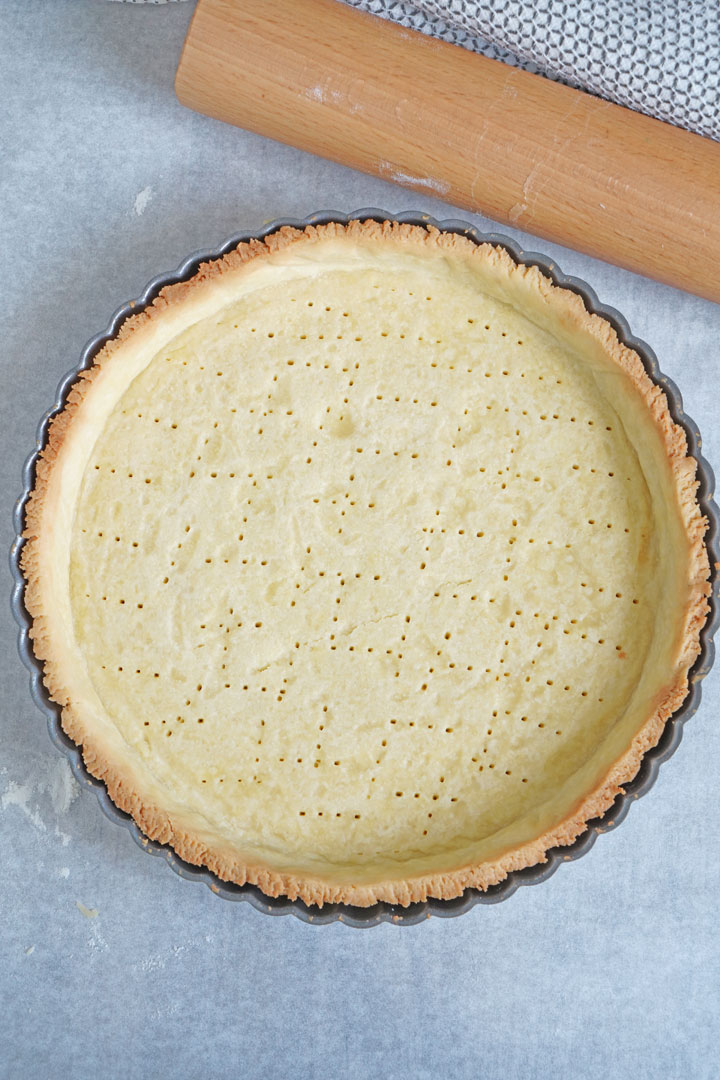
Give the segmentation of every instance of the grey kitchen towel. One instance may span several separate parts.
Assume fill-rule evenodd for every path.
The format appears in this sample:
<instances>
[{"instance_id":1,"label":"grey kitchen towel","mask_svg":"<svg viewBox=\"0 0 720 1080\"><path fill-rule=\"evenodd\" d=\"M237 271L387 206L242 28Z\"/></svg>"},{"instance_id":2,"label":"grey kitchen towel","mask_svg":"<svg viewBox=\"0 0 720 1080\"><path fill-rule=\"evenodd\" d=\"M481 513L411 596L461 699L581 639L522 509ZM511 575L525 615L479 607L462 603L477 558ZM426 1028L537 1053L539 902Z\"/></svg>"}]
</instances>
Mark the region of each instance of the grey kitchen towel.
<instances>
[{"instance_id":1,"label":"grey kitchen towel","mask_svg":"<svg viewBox=\"0 0 720 1080\"><path fill-rule=\"evenodd\" d=\"M343 0L350 5L515 66L562 81L606 99L702 134L720 141L720 0Z\"/></svg>"}]
</instances>

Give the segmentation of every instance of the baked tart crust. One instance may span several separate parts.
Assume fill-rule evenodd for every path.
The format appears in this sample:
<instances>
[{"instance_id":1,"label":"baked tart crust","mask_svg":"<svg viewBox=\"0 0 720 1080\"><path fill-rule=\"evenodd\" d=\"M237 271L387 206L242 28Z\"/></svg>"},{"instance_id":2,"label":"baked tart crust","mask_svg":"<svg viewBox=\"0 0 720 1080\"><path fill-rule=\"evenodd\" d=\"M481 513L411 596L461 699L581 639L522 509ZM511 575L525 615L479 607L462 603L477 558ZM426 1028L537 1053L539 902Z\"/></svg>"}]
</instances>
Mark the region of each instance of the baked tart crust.
<instances>
[{"instance_id":1,"label":"baked tart crust","mask_svg":"<svg viewBox=\"0 0 720 1080\"><path fill-rule=\"evenodd\" d=\"M22 563L34 651L66 732L81 748L86 766L147 836L226 880L313 903L404 904L491 887L512 871L544 862L549 848L570 844L613 804L684 699L708 609L709 570L694 462L662 392L606 320L587 312L580 297L488 244L418 226L355 221L279 231L202 267L190 281L165 288L150 307L128 319L73 386L64 409L52 420L27 508Z\"/></svg>"}]
</instances>

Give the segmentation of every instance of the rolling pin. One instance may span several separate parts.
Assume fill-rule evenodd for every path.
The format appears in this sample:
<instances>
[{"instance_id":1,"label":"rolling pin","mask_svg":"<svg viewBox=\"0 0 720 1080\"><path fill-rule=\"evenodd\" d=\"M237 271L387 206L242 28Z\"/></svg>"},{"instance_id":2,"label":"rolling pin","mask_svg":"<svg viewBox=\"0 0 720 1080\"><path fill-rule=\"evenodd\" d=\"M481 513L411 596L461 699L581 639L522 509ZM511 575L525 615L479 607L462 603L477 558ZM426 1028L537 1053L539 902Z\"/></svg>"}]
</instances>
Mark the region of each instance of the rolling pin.
<instances>
[{"instance_id":1,"label":"rolling pin","mask_svg":"<svg viewBox=\"0 0 720 1080\"><path fill-rule=\"evenodd\" d=\"M199 0L184 46L176 78L176 93L183 104L213 117L406 186L720 303L720 144L579 91L436 40L330 0Z\"/></svg>"}]
</instances>

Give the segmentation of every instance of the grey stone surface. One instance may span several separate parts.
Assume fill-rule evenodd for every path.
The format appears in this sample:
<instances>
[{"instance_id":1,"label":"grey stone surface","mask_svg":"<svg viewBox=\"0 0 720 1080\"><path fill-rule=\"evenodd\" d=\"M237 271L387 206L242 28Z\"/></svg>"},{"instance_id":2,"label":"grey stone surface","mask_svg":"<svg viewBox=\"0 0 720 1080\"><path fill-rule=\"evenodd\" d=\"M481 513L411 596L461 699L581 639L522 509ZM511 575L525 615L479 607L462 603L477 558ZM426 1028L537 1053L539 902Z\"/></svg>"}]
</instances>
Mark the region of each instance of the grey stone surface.
<instances>
[{"instance_id":1,"label":"grey stone surface","mask_svg":"<svg viewBox=\"0 0 720 1080\"><path fill-rule=\"evenodd\" d=\"M0 852L0 1077L145 1078L296 1077L300 1080L474 1078L718 1078L720 939L717 933L720 670L706 680L702 709L686 728L683 745L618 830L600 839L588 856L502 904L405 930L385 925L367 932L270 918L179 879L103 816L92 794L78 790L28 694L26 673L16 656L14 624L7 603L0 605ZM156 272L175 267L187 253L276 216L373 205L451 215L453 208L185 111L175 100L171 82L192 5L138 6L77 0L71 4L5 0L0 41L0 226L1 274L0 535L5 551L11 543L10 513L38 419L87 339ZM602 300L624 311L635 333L652 344L703 432L706 457L720 463L719 355L720 307L505 229L593 285Z\"/></svg>"}]
</instances>

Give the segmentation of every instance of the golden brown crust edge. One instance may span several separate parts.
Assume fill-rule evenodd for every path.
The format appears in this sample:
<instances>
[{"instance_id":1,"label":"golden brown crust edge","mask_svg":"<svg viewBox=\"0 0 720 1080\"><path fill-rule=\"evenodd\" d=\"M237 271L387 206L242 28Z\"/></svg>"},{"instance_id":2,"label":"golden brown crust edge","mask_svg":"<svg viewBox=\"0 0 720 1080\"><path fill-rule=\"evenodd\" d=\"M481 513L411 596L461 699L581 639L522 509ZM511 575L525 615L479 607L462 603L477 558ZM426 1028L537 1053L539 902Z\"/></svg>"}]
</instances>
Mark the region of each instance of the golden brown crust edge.
<instances>
[{"instance_id":1,"label":"golden brown crust edge","mask_svg":"<svg viewBox=\"0 0 720 1080\"><path fill-rule=\"evenodd\" d=\"M192 280L166 287L146 310L125 320L115 338L100 351L91 368L81 373L62 411L50 422L47 443L38 460L35 484L27 505L21 567L26 580L25 605L33 620L30 633L36 658L44 663L44 681L52 699L60 705L62 728L81 749L87 770L105 783L112 802L131 816L148 838L169 845L189 864L209 867L221 880L255 885L268 896L284 896L320 906L327 902L366 906L382 901L403 906L432 897L451 900L470 887L484 890L504 880L511 871L546 862L548 849L571 844L587 827L588 822L601 816L638 772L645 753L657 744L668 719L681 705L688 691L688 673L700 650L700 633L709 609L709 561L703 538L707 525L697 502L696 461L688 455L685 433L670 417L666 395L648 376L637 353L623 345L606 319L588 313L579 295L552 284L536 267L517 266L505 250L476 244L464 236L394 222L352 221L346 226L334 223L299 229L284 227L265 239L246 242L221 259L201 266ZM200 285L258 258L266 258L299 242L315 242L340 236L370 242L392 242L418 249L440 249L469 258L483 258L509 274L525 277L571 325L595 337L606 354L627 374L646 403L660 433L672 471L680 511L689 543L689 600L674 673L655 710L602 781L562 822L532 841L493 859L447 872L364 885L333 884L318 878L277 873L261 865L248 864L231 849L207 845L139 792L130 767L123 768L107 758L87 722L72 704L72 689L66 686L53 642L52 611L46 610L41 559L43 518L53 476L74 417L97 373L131 336L180 303Z\"/></svg>"}]
</instances>

